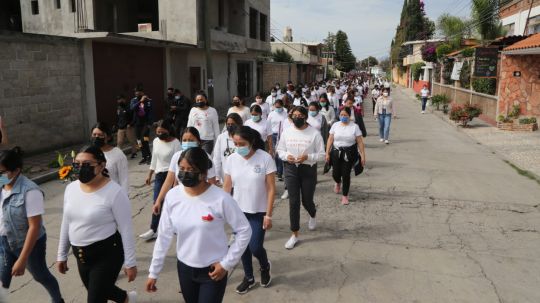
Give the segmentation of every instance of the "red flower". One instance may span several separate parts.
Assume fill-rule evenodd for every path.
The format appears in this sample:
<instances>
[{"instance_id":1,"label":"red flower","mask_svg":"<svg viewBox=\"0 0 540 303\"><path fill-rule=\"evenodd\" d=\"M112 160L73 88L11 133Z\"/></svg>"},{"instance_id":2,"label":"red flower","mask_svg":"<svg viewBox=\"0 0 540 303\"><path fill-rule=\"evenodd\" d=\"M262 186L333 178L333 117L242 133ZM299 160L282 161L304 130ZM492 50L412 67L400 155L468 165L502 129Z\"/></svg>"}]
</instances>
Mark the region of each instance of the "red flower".
<instances>
[{"instance_id":1,"label":"red flower","mask_svg":"<svg viewBox=\"0 0 540 303\"><path fill-rule=\"evenodd\" d=\"M210 214L206 215L208 216L202 216L202 220L208 222L214 221L212 220L214 219L213 216Z\"/></svg>"}]
</instances>

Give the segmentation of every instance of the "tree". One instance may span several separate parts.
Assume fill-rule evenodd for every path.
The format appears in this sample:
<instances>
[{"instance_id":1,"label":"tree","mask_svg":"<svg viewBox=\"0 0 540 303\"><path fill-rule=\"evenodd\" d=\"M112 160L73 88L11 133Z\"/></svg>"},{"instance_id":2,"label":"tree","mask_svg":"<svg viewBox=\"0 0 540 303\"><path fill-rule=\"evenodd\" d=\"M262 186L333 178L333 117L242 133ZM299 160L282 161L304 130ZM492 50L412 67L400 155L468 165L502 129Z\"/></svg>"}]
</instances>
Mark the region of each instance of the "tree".
<instances>
[{"instance_id":1,"label":"tree","mask_svg":"<svg viewBox=\"0 0 540 303\"><path fill-rule=\"evenodd\" d=\"M293 57L292 56L287 50L283 49L277 49L272 55L274 62L293 63L294 61Z\"/></svg>"},{"instance_id":2,"label":"tree","mask_svg":"<svg viewBox=\"0 0 540 303\"><path fill-rule=\"evenodd\" d=\"M379 60L379 65L383 71L387 73L387 74L391 74L390 58L388 57L384 57Z\"/></svg>"},{"instance_id":3,"label":"tree","mask_svg":"<svg viewBox=\"0 0 540 303\"><path fill-rule=\"evenodd\" d=\"M499 17L499 0L472 0L472 14L475 24L477 24L477 30L482 40L493 40L499 37L504 35L504 31L501 23Z\"/></svg>"},{"instance_id":4,"label":"tree","mask_svg":"<svg viewBox=\"0 0 540 303\"><path fill-rule=\"evenodd\" d=\"M463 38L470 37L471 33L470 29L472 25L470 21L445 13L438 18L437 23L437 29L443 37L444 36L451 46L455 49L460 48Z\"/></svg>"},{"instance_id":5,"label":"tree","mask_svg":"<svg viewBox=\"0 0 540 303\"><path fill-rule=\"evenodd\" d=\"M348 72L354 69L356 65L356 58L353 54L351 50L347 35L344 31L339 30L336 34L335 51L336 52L335 59L336 65L339 70L346 72Z\"/></svg>"},{"instance_id":6,"label":"tree","mask_svg":"<svg viewBox=\"0 0 540 303\"><path fill-rule=\"evenodd\" d=\"M323 41L323 51L326 52L334 52L335 50L336 39L336 35L334 33L330 32L329 31L327 38L326 37Z\"/></svg>"},{"instance_id":7,"label":"tree","mask_svg":"<svg viewBox=\"0 0 540 303\"><path fill-rule=\"evenodd\" d=\"M378 60L374 57L373 56L369 56L369 57L362 60L359 65L361 69L366 70L369 68L367 67L372 67L379 64Z\"/></svg>"}]
</instances>

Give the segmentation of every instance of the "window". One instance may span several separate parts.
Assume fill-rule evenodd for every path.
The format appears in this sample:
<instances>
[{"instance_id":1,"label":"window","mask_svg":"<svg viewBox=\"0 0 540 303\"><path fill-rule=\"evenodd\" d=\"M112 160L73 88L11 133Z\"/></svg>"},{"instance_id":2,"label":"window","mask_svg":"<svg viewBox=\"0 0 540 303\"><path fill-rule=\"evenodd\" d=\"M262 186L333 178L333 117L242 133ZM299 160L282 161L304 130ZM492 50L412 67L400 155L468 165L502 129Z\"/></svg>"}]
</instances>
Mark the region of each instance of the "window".
<instances>
[{"instance_id":1,"label":"window","mask_svg":"<svg viewBox=\"0 0 540 303\"><path fill-rule=\"evenodd\" d=\"M250 38L255 39L257 39L257 25L258 11L252 8L250 8L249 13L249 22Z\"/></svg>"},{"instance_id":2,"label":"window","mask_svg":"<svg viewBox=\"0 0 540 303\"><path fill-rule=\"evenodd\" d=\"M515 34L515 23L510 23L512 24L508 24L503 26L504 30L506 30L506 36L511 36Z\"/></svg>"},{"instance_id":3,"label":"window","mask_svg":"<svg viewBox=\"0 0 540 303\"><path fill-rule=\"evenodd\" d=\"M267 16L264 14L260 13L259 17L260 29L260 34L259 39L262 41L266 41L267 39Z\"/></svg>"},{"instance_id":4,"label":"window","mask_svg":"<svg viewBox=\"0 0 540 303\"><path fill-rule=\"evenodd\" d=\"M39 5L37 0L32 0L31 3L31 10L33 15L35 15L39 14Z\"/></svg>"},{"instance_id":5,"label":"window","mask_svg":"<svg viewBox=\"0 0 540 303\"><path fill-rule=\"evenodd\" d=\"M61 0L56 0L56 7L57 9L61 9Z\"/></svg>"},{"instance_id":6,"label":"window","mask_svg":"<svg viewBox=\"0 0 540 303\"><path fill-rule=\"evenodd\" d=\"M76 0L71 0L71 12L76 12Z\"/></svg>"},{"instance_id":7,"label":"window","mask_svg":"<svg viewBox=\"0 0 540 303\"><path fill-rule=\"evenodd\" d=\"M528 34L532 34L539 33L540 31L540 15L539 15L537 16L536 16L529 18L528 25L528 31L527 29Z\"/></svg>"}]
</instances>

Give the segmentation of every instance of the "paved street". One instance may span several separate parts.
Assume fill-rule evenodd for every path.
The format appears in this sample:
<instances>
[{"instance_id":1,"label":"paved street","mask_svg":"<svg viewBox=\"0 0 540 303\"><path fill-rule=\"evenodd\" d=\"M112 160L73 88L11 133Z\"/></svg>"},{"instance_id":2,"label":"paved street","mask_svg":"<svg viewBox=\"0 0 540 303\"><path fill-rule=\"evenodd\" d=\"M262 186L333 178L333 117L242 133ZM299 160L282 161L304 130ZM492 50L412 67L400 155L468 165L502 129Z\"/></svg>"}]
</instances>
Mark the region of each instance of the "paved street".
<instances>
[{"instance_id":1,"label":"paved street","mask_svg":"<svg viewBox=\"0 0 540 303\"><path fill-rule=\"evenodd\" d=\"M267 234L266 245L273 267L273 284L267 289L256 287L241 297L233 291L242 278L242 270L240 265L230 275L225 302L518 302L540 302L540 262L538 256L540 249L540 186L535 182L519 175L496 155L433 115L420 115L420 107L400 89L394 89L392 96L397 103L398 119L393 121L389 146L379 143L376 122L367 114L367 172L353 179L350 205L342 206L332 190L333 182L328 175L320 177L316 195L319 225L315 232L307 232L307 213L302 213L301 243L291 252L282 247L289 236L288 201L277 201L274 216L274 228ZM173 248L158 283L158 293L150 295L143 291L154 244L136 240L139 275L136 281L130 285L122 275L118 283L123 287L139 290L139 302L181 302ZM148 166L139 166L133 159L130 163L132 185L130 194L136 234L146 231L150 222L151 187L143 185ZM54 268L61 216L64 185L58 182L50 182L43 185L46 195L45 223L48 231L48 263ZM24 277L15 279L11 289L10 302L48 302L48 297L44 289L26 273ZM73 257L69 259L70 270L66 276L53 272L59 279L66 302L86 302L86 293L78 276ZM278 185L280 196L283 185L280 181Z\"/></svg>"}]
</instances>

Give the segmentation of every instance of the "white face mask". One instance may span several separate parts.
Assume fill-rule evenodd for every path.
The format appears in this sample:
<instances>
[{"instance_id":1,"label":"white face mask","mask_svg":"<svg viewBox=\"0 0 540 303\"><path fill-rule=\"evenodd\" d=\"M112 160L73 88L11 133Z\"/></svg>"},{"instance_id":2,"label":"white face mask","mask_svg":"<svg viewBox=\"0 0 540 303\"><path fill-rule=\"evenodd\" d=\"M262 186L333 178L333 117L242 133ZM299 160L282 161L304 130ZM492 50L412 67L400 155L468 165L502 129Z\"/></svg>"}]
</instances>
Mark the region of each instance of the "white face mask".
<instances>
[{"instance_id":1,"label":"white face mask","mask_svg":"<svg viewBox=\"0 0 540 303\"><path fill-rule=\"evenodd\" d=\"M277 94L276 92L272 92L271 94L274 98Z\"/></svg>"},{"instance_id":2,"label":"white face mask","mask_svg":"<svg viewBox=\"0 0 540 303\"><path fill-rule=\"evenodd\" d=\"M387 94L389 93L385 92L384 91L383 96L387 97L389 95Z\"/></svg>"}]
</instances>

